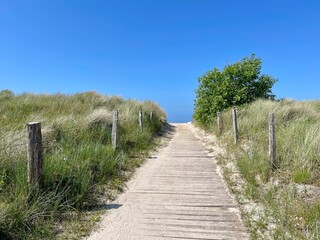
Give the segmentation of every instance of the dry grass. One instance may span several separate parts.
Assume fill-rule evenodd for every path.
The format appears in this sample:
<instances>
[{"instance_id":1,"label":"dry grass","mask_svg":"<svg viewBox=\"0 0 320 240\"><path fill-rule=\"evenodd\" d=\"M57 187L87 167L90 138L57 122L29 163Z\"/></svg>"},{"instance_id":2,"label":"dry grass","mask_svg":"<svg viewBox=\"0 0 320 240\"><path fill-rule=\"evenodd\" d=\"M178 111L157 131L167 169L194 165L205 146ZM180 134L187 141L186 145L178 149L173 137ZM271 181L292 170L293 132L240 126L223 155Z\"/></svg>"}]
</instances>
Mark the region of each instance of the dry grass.
<instances>
[{"instance_id":1,"label":"dry grass","mask_svg":"<svg viewBox=\"0 0 320 240\"><path fill-rule=\"evenodd\" d=\"M254 219L255 214L247 216L248 226L251 226L253 239L318 239L320 232L319 224L320 220L320 173L319 169L320 163L320 101L305 101L301 102L292 100L272 101L259 100L249 105L238 108L240 143L234 147L233 140L232 119L231 110L223 111L223 130L218 139L223 143L228 152L228 156L219 160L225 165L232 163L236 166L242 177L246 182L246 186L241 193L249 199L264 205L260 220ZM275 112L277 149L277 168L272 170L268 158L268 119L271 112ZM217 134L216 122L212 121L206 128ZM275 225L269 233L268 225ZM276 221L271 223L270 218Z\"/></svg>"},{"instance_id":2,"label":"dry grass","mask_svg":"<svg viewBox=\"0 0 320 240\"><path fill-rule=\"evenodd\" d=\"M113 97L100 95L94 92L81 93L73 95L56 94L52 95L38 95L28 94L14 95L8 91L1 91L0 96L1 102L0 113L0 239L53 239L57 233L55 227L57 222L62 221L69 212L80 212L95 205L96 201L95 193L99 186L107 184L116 188L123 184L130 172L141 163L141 159L129 159L131 155L139 156L153 147L153 138L163 125L166 115L158 105L151 102L141 102L134 100L126 100L119 97ZM43 191L37 194L32 203L28 203L27 169L26 162L26 122L38 121L42 123L45 160L45 166L44 170L45 184ZM111 145L111 114L113 110L119 110L119 149L115 151ZM144 117L144 133L140 132L138 124L138 110L143 110ZM151 123L147 117L152 110L154 119Z\"/></svg>"}]
</instances>

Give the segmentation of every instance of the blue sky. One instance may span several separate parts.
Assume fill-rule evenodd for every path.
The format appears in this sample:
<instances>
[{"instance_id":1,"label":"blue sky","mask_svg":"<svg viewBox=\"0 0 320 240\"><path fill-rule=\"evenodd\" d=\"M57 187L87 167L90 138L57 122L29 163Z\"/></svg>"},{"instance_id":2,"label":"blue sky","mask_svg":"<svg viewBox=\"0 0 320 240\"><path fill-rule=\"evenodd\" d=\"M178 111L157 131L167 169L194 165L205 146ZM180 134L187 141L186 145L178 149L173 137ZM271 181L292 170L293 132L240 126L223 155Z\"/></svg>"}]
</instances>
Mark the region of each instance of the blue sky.
<instances>
[{"instance_id":1,"label":"blue sky","mask_svg":"<svg viewBox=\"0 0 320 240\"><path fill-rule=\"evenodd\" d=\"M70 0L1 0L0 7L0 89L10 89L17 93L25 92L46 93L72 93L83 91L95 90L103 94L120 95L126 98L149 99L156 101L167 111L169 120L175 122L185 122L191 120L198 77L214 67L222 68L227 64L235 62L253 53L262 58L263 64L262 72L280 79L273 89L278 98L289 97L300 100L319 98L320 78L320 1L304 0L257 0L253 1L203 0Z\"/></svg>"}]
</instances>

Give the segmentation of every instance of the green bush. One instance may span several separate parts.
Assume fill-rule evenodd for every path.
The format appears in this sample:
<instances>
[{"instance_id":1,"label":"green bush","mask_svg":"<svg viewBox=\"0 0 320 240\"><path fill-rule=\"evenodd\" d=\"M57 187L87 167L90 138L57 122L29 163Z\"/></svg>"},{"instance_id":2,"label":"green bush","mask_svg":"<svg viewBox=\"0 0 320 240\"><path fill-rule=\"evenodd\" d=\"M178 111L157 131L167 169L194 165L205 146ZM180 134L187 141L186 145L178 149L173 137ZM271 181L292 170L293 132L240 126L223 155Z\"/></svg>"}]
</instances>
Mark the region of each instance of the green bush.
<instances>
[{"instance_id":1,"label":"green bush","mask_svg":"<svg viewBox=\"0 0 320 240\"><path fill-rule=\"evenodd\" d=\"M199 123L205 126L209 126L211 119L215 119L216 113L233 106L236 106L255 101L257 99L262 98L273 99L274 96L270 90L276 81L273 77L261 73L261 66L262 62L260 58L255 58L253 53L250 58L245 58L238 62L227 66L221 71L216 68L213 70L208 72L198 79L199 83L199 87L196 91L196 95L194 119Z\"/></svg>"}]
</instances>

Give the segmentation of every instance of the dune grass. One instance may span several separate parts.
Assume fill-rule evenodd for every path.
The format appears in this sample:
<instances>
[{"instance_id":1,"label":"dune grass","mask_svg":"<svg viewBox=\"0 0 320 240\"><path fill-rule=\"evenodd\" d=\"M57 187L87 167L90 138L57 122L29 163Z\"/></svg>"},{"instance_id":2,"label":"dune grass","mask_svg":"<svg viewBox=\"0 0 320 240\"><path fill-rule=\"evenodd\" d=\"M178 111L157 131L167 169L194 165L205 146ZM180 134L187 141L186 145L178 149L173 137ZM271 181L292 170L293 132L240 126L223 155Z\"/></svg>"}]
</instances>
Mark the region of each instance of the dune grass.
<instances>
[{"instance_id":1,"label":"dune grass","mask_svg":"<svg viewBox=\"0 0 320 240\"><path fill-rule=\"evenodd\" d=\"M96 202L95 191L101 185L109 184L120 185L126 180L129 172L139 165L139 161L131 158L131 156L138 156L152 148L155 135L162 127L166 118L165 113L157 104L149 101L144 102L100 95L94 92L81 93L73 95L56 94L52 95L40 95L26 94L14 95L9 91L1 91L0 96L0 234L0 239L54 239L57 233L56 223L77 213L94 206ZM42 129L45 161L44 166L44 189L34 197L32 203L28 202L27 167L26 140L27 142L26 123L35 121L42 122ZM111 145L112 110L119 110L119 148L115 151ZM141 134L138 123L138 111L143 110L144 120L144 130ZM150 123L148 116L152 110L154 118Z\"/></svg>"},{"instance_id":2,"label":"dune grass","mask_svg":"<svg viewBox=\"0 0 320 240\"><path fill-rule=\"evenodd\" d=\"M260 100L248 105L238 107L238 118L240 142L236 147L233 142L232 118L231 109L222 112L223 126L222 132L218 134L215 119L207 126L203 126L217 135L228 151L228 157L221 161L223 164L234 163L246 183L244 190L241 194L255 202L262 203L265 207L264 213L259 214L263 216L272 215L272 231L267 234L272 239L319 239L320 235L320 121L320 101L296 101L292 100L274 101ZM276 152L277 169L273 170L268 158L268 119L271 112L275 113L277 151ZM247 216L248 223L251 227L252 239L267 239L265 232L271 230L267 226L270 222L270 218L260 219L260 223L251 216Z\"/></svg>"}]
</instances>

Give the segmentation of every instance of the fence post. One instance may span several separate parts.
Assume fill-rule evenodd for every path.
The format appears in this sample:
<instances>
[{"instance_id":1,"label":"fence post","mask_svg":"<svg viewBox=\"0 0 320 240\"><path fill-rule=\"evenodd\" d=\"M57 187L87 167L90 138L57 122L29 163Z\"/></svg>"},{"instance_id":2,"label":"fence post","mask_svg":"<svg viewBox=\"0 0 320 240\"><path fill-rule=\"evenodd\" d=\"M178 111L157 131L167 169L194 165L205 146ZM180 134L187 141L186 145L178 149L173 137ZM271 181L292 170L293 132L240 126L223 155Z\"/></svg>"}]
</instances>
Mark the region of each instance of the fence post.
<instances>
[{"instance_id":1,"label":"fence post","mask_svg":"<svg viewBox=\"0 0 320 240\"><path fill-rule=\"evenodd\" d=\"M238 127L237 116L237 112L236 108L233 108L232 111L233 118L233 122L234 138L234 144L237 144L238 138Z\"/></svg>"},{"instance_id":2,"label":"fence post","mask_svg":"<svg viewBox=\"0 0 320 240\"><path fill-rule=\"evenodd\" d=\"M39 122L32 122L27 124L28 138L28 181L29 189L31 190L35 190L37 191L41 189L43 185L43 149L42 144L41 123Z\"/></svg>"},{"instance_id":3,"label":"fence post","mask_svg":"<svg viewBox=\"0 0 320 240\"><path fill-rule=\"evenodd\" d=\"M222 123L221 112L218 112L217 115L217 121L218 129L218 133L219 135L222 131Z\"/></svg>"},{"instance_id":4,"label":"fence post","mask_svg":"<svg viewBox=\"0 0 320 240\"><path fill-rule=\"evenodd\" d=\"M142 112L140 109L139 114L139 126L142 133L143 131L143 121L142 116Z\"/></svg>"},{"instance_id":5,"label":"fence post","mask_svg":"<svg viewBox=\"0 0 320 240\"><path fill-rule=\"evenodd\" d=\"M151 110L150 115L150 122L153 122L153 112Z\"/></svg>"},{"instance_id":6,"label":"fence post","mask_svg":"<svg viewBox=\"0 0 320 240\"><path fill-rule=\"evenodd\" d=\"M113 116L112 133L112 145L114 149L116 149L118 145L118 111L114 110L116 111L113 111Z\"/></svg>"},{"instance_id":7,"label":"fence post","mask_svg":"<svg viewBox=\"0 0 320 240\"><path fill-rule=\"evenodd\" d=\"M274 113L271 113L269 117L269 158L272 169L274 169L276 166L276 143L275 130L275 126Z\"/></svg>"}]
</instances>

